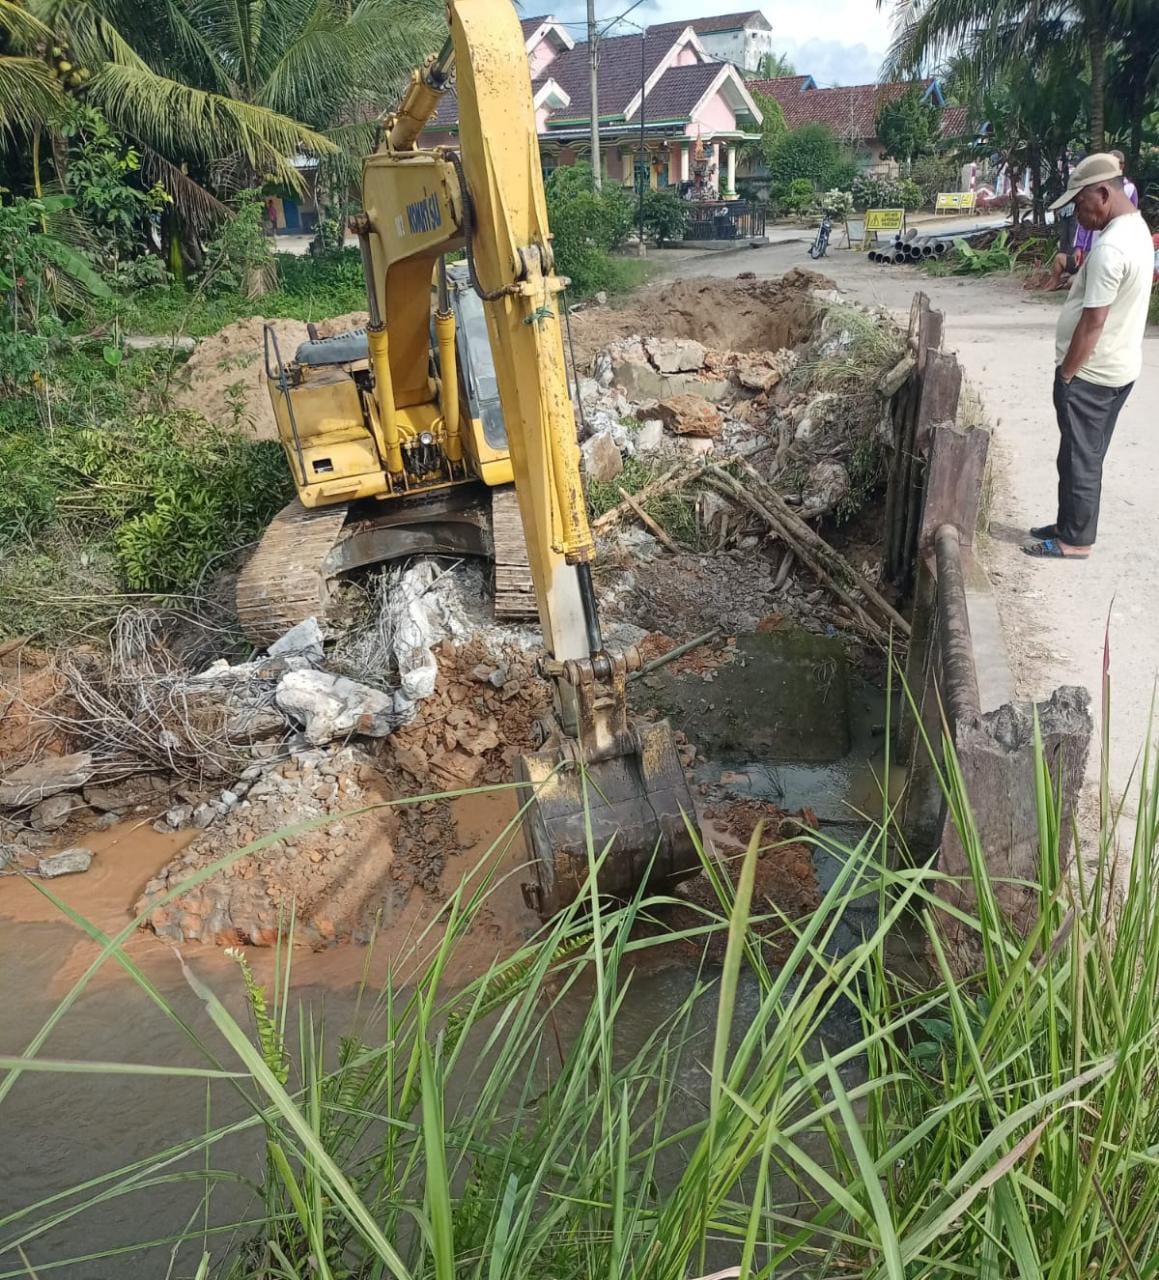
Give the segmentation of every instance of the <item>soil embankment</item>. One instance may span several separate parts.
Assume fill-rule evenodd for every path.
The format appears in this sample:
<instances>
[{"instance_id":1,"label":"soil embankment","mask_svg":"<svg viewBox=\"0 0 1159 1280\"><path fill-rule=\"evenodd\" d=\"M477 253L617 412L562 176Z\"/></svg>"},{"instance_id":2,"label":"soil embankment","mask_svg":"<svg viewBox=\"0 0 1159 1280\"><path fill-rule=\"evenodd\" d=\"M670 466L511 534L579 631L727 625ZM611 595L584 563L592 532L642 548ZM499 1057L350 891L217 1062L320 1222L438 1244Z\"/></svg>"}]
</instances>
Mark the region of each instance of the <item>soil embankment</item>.
<instances>
[{"instance_id":1,"label":"soil embankment","mask_svg":"<svg viewBox=\"0 0 1159 1280\"><path fill-rule=\"evenodd\" d=\"M481 965L512 949L537 926L518 894L523 854L508 788L516 756L536 746L535 723L550 714L551 688L537 675L538 631L494 623L487 573L471 565L417 561L350 582L341 622L309 620L262 653L206 657L220 628L190 640L189 627L160 611L127 611L107 647L32 656L8 678L0 734L8 744L0 789L0 858L9 872L48 876L70 869L69 898L84 903L77 885L102 879L112 830L121 866L134 828L176 846L162 864L143 850L139 876L116 881L156 939L182 944L271 946L293 921L294 942L318 951L373 938L392 956L425 930L463 879L496 884L476 927ZM744 732L732 725L727 749L704 730L704 712L738 683L751 685L761 751L776 756L780 691L793 681L816 693L815 715L845 717L852 672L873 668L884 632L868 598L853 599L807 550L818 529L856 553L843 582L872 580L873 522L864 518L875 487L876 378L898 357L898 334L882 318L837 307L827 278L795 269L780 281L690 279L651 288L615 307L589 307L573 315L577 413L599 554L596 577L608 641L638 645L652 662L690 639L700 643L666 670L684 682L680 694L649 676L632 689L633 710L642 717L669 714L710 846L726 863L742 848L758 816L767 819L757 898L792 918L813 909L820 896L809 850L777 803L742 784ZM261 367L261 321L253 318L200 343L187 368L190 404L271 434ZM796 636L790 676L767 677L746 640ZM278 321L284 355L306 336L304 327ZM690 910L709 907L707 881L684 888ZM323 336L359 322L352 315L319 327ZM840 532L859 511L856 540Z\"/></svg>"}]
</instances>

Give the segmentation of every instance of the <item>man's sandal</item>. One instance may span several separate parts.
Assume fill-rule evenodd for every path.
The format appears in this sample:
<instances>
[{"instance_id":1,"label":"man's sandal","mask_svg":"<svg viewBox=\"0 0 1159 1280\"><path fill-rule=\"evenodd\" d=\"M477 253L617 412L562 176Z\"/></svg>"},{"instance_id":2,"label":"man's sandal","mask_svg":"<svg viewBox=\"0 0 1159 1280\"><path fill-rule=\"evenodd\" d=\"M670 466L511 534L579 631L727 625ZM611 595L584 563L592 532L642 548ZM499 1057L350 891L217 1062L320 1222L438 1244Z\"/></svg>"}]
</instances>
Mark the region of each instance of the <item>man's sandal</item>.
<instances>
[{"instance_id":1,"label":"man's sandal","mask_svg":"<svg viewBox=\"0 0 1159 1280\"><path fill-rule=\"evenodd\" d=\"M1039 541L1057 538L1057 525L1052 523L1048 525L1033 527L1029 530L1030 536Z\"/></svg>"},{"instance_id":2,"label":"man's sandal","mask_svg":"<svg viewBox=\"0 0 1159 1280\"><path fill-rule=\"evenodd\" d=\"M1023 553L1034 558L1041 558L1086 561L1089 557L1090 552L1079 552L1065 551L1057 539L1050 537L1036 543L1022 547Z\"/></svg>"}]
</instances>

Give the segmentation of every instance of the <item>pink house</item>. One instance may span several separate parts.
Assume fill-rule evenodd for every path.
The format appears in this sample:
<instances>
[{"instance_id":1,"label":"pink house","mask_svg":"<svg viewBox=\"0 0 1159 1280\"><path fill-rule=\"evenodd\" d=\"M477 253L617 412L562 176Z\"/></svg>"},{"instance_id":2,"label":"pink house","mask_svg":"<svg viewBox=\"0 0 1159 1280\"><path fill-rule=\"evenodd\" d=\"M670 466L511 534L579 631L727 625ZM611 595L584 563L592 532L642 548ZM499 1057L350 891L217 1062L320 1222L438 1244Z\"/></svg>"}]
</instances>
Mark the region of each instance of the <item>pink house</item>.
<instances>
[{"instance_id":1,"label":"pink house","mask_svg":"<svg viewBox=\"0 0 1159 1280\"><path fill-rule=\"evenodd\" d=\"M670 187L704 197L734 198L739 145L758 139L762 116L735 64L711 56L691 23L679 30L669 25L632 35L601 37L598 44L598 102L601 166L605 179L631 186L646 179L652 188ZM590 164L591 105L589 46L572 38L566 27L548 15L522 20L537 117L541 154L545 170L582 161ZM427 146L455 141L458 102L448 92L423 140Z\"/></svg>"}]
</instances>

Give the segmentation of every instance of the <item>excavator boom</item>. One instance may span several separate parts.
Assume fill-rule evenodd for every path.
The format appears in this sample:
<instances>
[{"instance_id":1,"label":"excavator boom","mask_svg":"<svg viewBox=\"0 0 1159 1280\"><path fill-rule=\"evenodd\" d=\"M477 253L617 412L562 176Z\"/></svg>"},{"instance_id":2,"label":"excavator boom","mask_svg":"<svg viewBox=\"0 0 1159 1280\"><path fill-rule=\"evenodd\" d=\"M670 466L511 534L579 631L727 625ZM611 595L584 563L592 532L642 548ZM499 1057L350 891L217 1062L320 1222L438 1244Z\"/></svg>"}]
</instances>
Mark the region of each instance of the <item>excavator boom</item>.
<instances>
[{"instance_id":1,"label":"excavator boom","mask_svg":"<svg viewBox=\"0 0 1159 1280\"><path fill-rule=\"evenodd\" d=\"M693 806L667 723L636 725L627 714L626 680L640 656L608 652L603 642L590 570L595 548L587 513L560 323L563 278L556 272L542 177L530 78L519 20L509 0L450 0L450 41L412 80L399 111L385 122L385 144L364 164L364 215L356 220L370 292L369 352L382 448L389 469L402 475L398 411L429 392L424 358L432 267L450 249L464 248L471 285L483 302L519 509L547 653L540 666L555 687L554 719L543 727L543 748L517 763L527 803L525 829L537 877L528 897L547 915L574 900L599 857L599 890L624 895L646 882L670 884L692 873L699 864L690 828ZM448 84L454 66L461 150L421 149L419 139ZM442 368L443 386L455 372Z\"/></svg>"}]
</instances>

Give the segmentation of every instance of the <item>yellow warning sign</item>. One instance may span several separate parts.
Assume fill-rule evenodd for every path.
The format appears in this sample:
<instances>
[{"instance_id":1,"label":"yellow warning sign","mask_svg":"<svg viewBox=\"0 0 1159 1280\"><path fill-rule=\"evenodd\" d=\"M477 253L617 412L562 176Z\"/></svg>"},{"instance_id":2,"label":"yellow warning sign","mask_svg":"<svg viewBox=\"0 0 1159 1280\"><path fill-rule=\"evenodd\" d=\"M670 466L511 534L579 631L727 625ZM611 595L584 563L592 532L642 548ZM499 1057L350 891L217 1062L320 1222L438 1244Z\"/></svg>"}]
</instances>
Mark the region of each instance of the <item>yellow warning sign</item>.
<instances>
[{"instance_id":1,"label":"yellow warning sign","mask_svg":"<svg viewBox=\"0 0 1159 1280\"><path fill-rule=\"evenodd\" d=\"M897 231L902 229L904 220L904 209L899 208L895 209L870 209L865 212L865 232Z\"/></svg>"},{"instance_id":2,"label":"yellow warning sign","mask_svg":"<svg viewBox=\"0 0 1159 1280\"><path fill-rule=\"evenodd\" d=\"M976 192L971 191L951 192L938 193L935 206L935 214L946 212L969 210L974 209L976 205Z\"/></svg>"}]
</instances>

